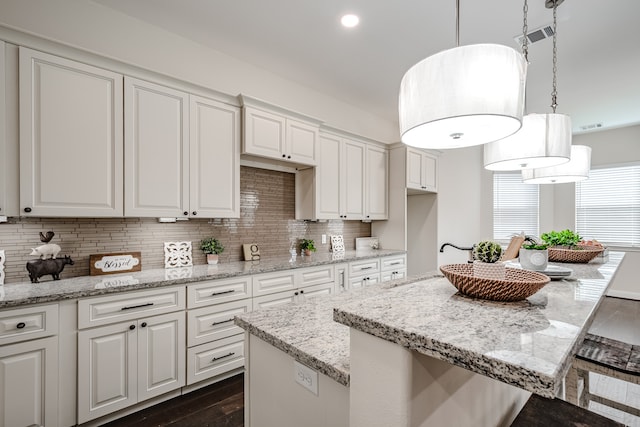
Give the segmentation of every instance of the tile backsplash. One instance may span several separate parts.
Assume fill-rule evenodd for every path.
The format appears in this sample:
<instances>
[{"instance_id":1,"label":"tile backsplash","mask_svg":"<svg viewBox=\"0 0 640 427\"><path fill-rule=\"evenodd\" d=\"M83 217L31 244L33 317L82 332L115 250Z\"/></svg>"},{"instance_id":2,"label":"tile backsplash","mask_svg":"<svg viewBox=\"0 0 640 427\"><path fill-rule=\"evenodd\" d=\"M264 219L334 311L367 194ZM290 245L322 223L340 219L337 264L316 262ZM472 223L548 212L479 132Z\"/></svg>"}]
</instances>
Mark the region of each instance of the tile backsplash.
<instances>
[{"instance_id":1,"label":"tile backsplash","mask_svg":"<svg viewBox=\"0 0 640 427\"><path fill-rule=\"evenodd\" d=\"M241 171L240 219L194 219L172 223L160 223L154 218L9 218L9 222L0 224L0 250L6 250L5 283L29 281L25 265L27 261L36 257L29 255L31 248L41 245L38 232L55 231L55 237L50 241L62 247L59 256L70 255L75 262L74 266L67 266L61 274L62 278L89 275L89 256L93 254L131 251L140 251L142 255L142 269L164 268L163 242L168 241L193 241L193 264L206 264L205 256L199 249L199 240L212 236L219 239L225 247L224 253L220 255L220 263L243 260L242 243L258 243L262 256L287 255L290 248L296 247L299 238L310 238L315 240L318 252L329 252L330 244L321 245L321 235L341 234L344 238L346 250L355 249L355 237L367 237L371 235L371 224L355 221L330 221L317 223L293 219L295 215L295 174L242 166ZM50 280L52 276L45 276L40 280Z\"/></svg>"}]
</instances>

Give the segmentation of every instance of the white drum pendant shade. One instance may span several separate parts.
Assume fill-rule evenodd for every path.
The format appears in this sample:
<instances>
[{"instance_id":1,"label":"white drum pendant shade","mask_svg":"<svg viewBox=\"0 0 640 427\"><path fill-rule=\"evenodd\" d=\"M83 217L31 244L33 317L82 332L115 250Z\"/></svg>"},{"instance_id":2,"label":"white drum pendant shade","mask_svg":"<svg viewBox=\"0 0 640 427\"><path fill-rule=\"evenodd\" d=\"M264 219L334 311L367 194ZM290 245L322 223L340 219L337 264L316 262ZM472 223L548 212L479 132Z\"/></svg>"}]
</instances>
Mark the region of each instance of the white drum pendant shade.
<instances>
[{"instance_id":1,"label":"white drum pendant shade","mask_svg":"<svg viewBox=\"0 0 640 427\"><path fill-rule=\"evenodd\" d=\"M484 145L484 167L489 170L500 171L518 170L553 166L566 163L570 160L572 136L571 127L571 120L569 116L555 113L545 114L534 114L527 114L523 119L522 128L512 136Z\"/></svg>"},{"instance_id":2,"label":"white drum pendant shade","mask_svg":"<svg viewBox=\"0 0 640 427\"><path fill-rule=\"evenodd\" d=\"M588 179L589 175L591 160L591 147L580 145L575 145L571 147L571 160L567 163L557 166L535 169L526 169L522 171L523 181L530 184L552 184L574 182L580 181Z\"/></svg>"},{"instance_id":3,"label":"white drum pendant shade","mask_svg":"<svg viewBox=\"0 0 640 427\"><path fill-rule=\"evenodd\" d=\"M495 44L479 44L462 46L440 52L423 60L410 68L402 79L399 98L399 122L402 142L410 146L439 149L464 147L483 144L509 136L520 129L524 107L524 99L527 64L522 54L509 47Z\"/></svg>"}]
</instances>

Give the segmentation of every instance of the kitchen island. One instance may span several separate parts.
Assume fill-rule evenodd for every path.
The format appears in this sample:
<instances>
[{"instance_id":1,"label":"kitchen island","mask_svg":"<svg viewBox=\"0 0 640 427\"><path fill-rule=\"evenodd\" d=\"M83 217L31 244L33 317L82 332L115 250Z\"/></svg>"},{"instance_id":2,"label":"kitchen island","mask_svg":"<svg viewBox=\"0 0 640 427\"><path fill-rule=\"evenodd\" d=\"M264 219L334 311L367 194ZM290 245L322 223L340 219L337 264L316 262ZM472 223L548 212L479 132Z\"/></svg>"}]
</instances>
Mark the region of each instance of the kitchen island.
<instances>
[{"instance_id":1,"label":"kitchen island","mask_svg":"<svg viewBox=\"0 0 640 427\"><path fill-rule=\"evenodd\" d=\"M574 354L590 326L593 316L623 257L622 253L611 253L608 262L601 264L564 264L575 271L569 280L553 281L524 302L499 303L463 297L444 277L423 277L323 299L245 314L236 318L236 323L245 328L249 355L246 392L247 426L294 425L301 422L305 425L396 426L441 425L509 425L532 392L547 397L557 396ZM318 373L316 394L293 382L294 360L312 368L309 381L313 387L313 370ZM284 405L271 390L275 379L287 400Z\"/></svg>"}]
</instances>

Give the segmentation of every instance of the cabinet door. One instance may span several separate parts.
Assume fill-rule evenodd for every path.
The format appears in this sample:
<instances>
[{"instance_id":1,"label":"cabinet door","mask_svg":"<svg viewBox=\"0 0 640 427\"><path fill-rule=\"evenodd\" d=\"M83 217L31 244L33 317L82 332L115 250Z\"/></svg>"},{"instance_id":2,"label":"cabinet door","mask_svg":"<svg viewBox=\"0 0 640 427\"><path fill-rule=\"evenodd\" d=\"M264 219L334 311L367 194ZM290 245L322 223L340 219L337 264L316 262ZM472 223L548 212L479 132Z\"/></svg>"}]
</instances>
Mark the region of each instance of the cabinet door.
<instances>
[{"instance_id":1,"label":"cabinet door","mask_svg":"<svg viewBox=\"0 0 640 427\"><path fill-rule=\"evenodd\" d=\"M189 175L188 94L148 82L126 77L125 82L125 216L146 217L175 217L189 215Z\"/></svg>"},{"instance_id":2,"label":"cabinet door","mask_svg":"<svg viewBox=\"0 0 640 427\"><path fill-rule=\"evenodd\" d=\"M191 95L190 100L190 211L192 216L212 218L239 218L240 181L240 116L238 108L209 99Z\"/></svg>"},{"instance_id":3,"label":"cabinet door","mask_svg":"<svg viewBox=\"0 0 640 427\"><path fill-rule=\"evenodd\" d=\"M326 283L324 284L316 285L308 287L303 288L299 290L299 300L305 300L308 298L320 296L326 296L334 294L335 288L333 283Z\"/></svg>"},{"instance_id":4,"label":"cabinet door","mask_svg":"<svg viewBox=\"0 0 640 427\"><path fill-rule=\"evenodd\" d=\"M186 350L185 313L184 311L138 320L138 401L143 401L152 397L157 396L185 385L186 371L185 348Z\"/></svg>"},{"instance_id":5,"label":"cabinet door","mask_svg":"<svg viewBox=\"0 0 640 427\"><path fill-rule=\"evenodd\" d=\"M333 136L324 135L320 137L318 151L319 155L316 173L317 219L341 219L340 206L340 186L341 180L340 176L341 148L341 139Z\"/></svg>"},{"instance_id":6,"label":"cabinet door","mask_svg":"<svg viewBox=\"0 0 640 427\"><path fill-rule=\"evenodd\" d=\"M296 301L297 296L293 290L266 295L258 296L253 298L253 310L258 310L260 309L272 307L289 303Z\"/></svg>"},{"instance_id":7,"label":"cabinet door","mask_svg":"<svg viewBox=\"0 0 640 427\"><path fill-rule=\"evenodd\" d=\"M18 84L17 67L13 67L13 59L5 60L5 51L8 58L13 58L12 53L18 49L12 46L6 49L5 42L0 41L0 129L3 129L0 133L0 216L17 216L19 207L19 180L18 107Z\"/></svg>"},{"instance_id":8,"label":"cabinet door","mask_svg":"<svg viewBox=\"0 0 640 427\"><path fill-rule=\"evenodd\" d=\"M435 192L437 191L437 158L428 154L423 154L422 159L423 188L428 191Z\"/></svg>"},{"instance_id":9,"label":"cabinet door","mask_svg":"<svg viewBox=\"0 0 640 427\"><path fill-rule=\"evenodd\" d=\"M366 189L365 193L366 207L366 213L365 218L369 220L383 220L388 218L388 150L382 147L368 146L366 153Z\"/></svg>"},{"instance_id":10,"label":"cabinet door","mask_svg":"<svg viewBox=\"0 0 640 427\"><path fill-rule=\"evenodd\" d=\"M244 107L243 114L245 132L243 142L243 153L283 160L287 158L284 152L284 144L286 136L286 118L272 113L249 107Z\"/></svg>"},{"instance_id":11,"label":"cabinet door","mask_svg":"<svg viewBox=\"0 0 640 427\"><path fill-rule=\"evenodd\" d=\"M406 160L407 164L406 177L406 184L407 188L419 190L423 190L422 163L422 153L411 149L407 147Z\"/></svg>"},{"instance_id":12,"label":"cabinet door","mask_svg":"<svg viewBox=\"0 0 640 427\"><path fill-rule=\"evenodd\" d=\"M39 52L20 47L20 202L22 215L35 216L105 217L112 216L122 216L123 143L122 118L122 75Z\"/></svg>"},{"instance_id":13,"label":"cabinet door","mask_svg":"<svg viewBox=\"0 0 640 427\"><path fill-rule=\"evenodd\" d=\"M341 188L342 190L340 198L341 202L341 212L343 219L352 220L360 220L364 218L364 192L365 170L365 145L359 142L343 139L341 170Z\"/></svg>"},{"instance_id":14,"label":"cabinet door","mask_svg":"<svg viewBox=\"0 0 640 427\"><path fill-rule=\"evenodd\" d=\"M91 329L78 331L78 420L80 424L137 403L138 367L136 355L137 337L137 322L132 321Z\"/></svg>"},{"instance_id":15,"label":"cabinet door","mask_svg":"<svg viewBox=\"0 0 640 427\"><path fill-rule=\"evenodd\" d=\"M53 427L58 426L58 337L51 337L27 342L0 347L0 427L44 426Z\"/></svg>"},{"instance_id":16,"label":"cabinet door","mask_svg":"<svg viewBox=\"0 0 640 427\"><path fill-rule=\"evenodd\" d=\"M313 126L305 123L290 119L286 120L286 151L287 159L297 163L312 166L316 166L316 146L318 139L319 131L317 126Z\"/></svg>"}]
</instances>

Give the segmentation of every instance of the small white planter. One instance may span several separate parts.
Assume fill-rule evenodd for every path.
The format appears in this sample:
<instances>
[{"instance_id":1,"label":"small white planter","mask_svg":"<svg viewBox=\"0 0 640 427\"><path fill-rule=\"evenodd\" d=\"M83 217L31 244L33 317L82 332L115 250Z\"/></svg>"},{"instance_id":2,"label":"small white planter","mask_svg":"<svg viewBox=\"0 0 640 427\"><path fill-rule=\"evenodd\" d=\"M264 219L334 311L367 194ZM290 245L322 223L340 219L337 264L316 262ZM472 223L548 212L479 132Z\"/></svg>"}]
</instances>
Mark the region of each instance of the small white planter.
<instances>
[{"instance_id":1,"label":"small white planter","mask_svg":"<svg viewBox=\"0 0 640 427\"><path fill-rule=\"evenodd\" d=\"M495 263L487 263L477 260L475 260L473 264L473 273L475 277L486 279L499 280L504 280L506 268L505 264L499 261Z\"/></svg>"},{"instance_id":2,"label":"small white planter","mask_svg":"<svg viewBox=\"0 0 640 427\"><path fill-rule=\"evenodd\" d=\"M541 250L537 249L523 249L522 247L519 251L519 258L520 264L523 268L528 270L543 271L547 269L548 263L548 249Z\"/></svg>"},{"instance_id":3,"label":"small white planter","mask_svg":"<svg viewBox=\"0 0 640 427\"><path fill-rule=\"evenodd\" d=\"M217 254L206 254L207 259L207 263L210 265L218 264L219 255Z\"/></svg>"}]
</instances>

